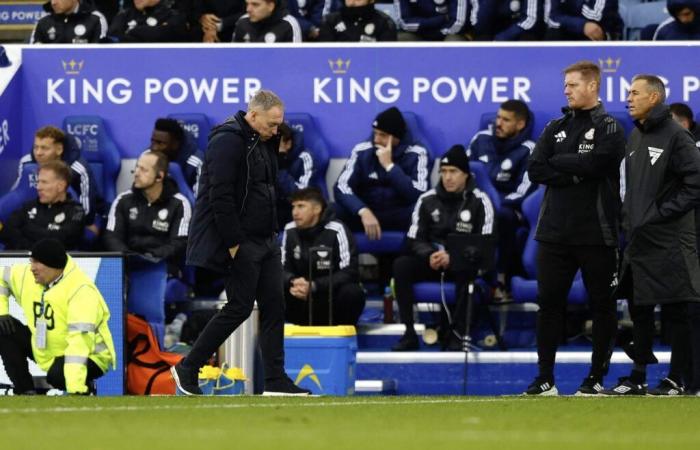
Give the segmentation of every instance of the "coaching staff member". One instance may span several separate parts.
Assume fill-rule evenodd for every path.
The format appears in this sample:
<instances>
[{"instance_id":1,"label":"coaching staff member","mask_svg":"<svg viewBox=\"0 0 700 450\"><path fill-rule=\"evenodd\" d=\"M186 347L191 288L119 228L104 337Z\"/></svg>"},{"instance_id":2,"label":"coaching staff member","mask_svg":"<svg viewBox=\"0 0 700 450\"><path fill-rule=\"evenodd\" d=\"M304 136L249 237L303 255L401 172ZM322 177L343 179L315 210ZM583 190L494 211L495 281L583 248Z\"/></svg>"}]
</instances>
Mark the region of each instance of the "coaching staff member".
<instances>
[{"instance_id":1,"label":"coaching staff member","mask_svg":"<svg viewBox=\"0 0 700 450\"><path fill-rule=\"evenodd\" d=\"M187 263L220 273L223 277L228 301L207 325L193 346L188 356L171 370L179 390L188 395L199 395L198 372L214 352L251 313L256 299L260 308L261 330L260 342L264 362L265 392L271 395L305 395L310 393L294 385L284 372L283 330L284 322L284 297L280 247L276 238L277 223L275 185L277 177L278 127L283 123L284 106L279 97L270 91L260 90L249 102L247 112L241 111L211 131L200 178L198 193L187 248Z\"/></svg>"},{"instance_id":2,"label":"coaching staff member","mask_svg":"<svg viewBox=\"0 0 700 450\"><path fill-rule=\"evenodd\" d=\"M553 373L556 350L562 335L568 294L576 273L580 268L588 295L593 316L593 349L591 370L576 393L580 395L593 395L602 392L602 379L606 373L616 330L616 303L612 296L612 286L616 275L620 200L619 191L619 168L625 145L623 129L604 109L598 99L600 84L600 68L592 62L582 61L565 68L564 92L568 103L563 116L550 122L542 133L528 162L529 177L533 182L545 185L546 189L539 216L535 238L539 243L537 259L538 303L537 339L539 374L525 393L532 395L557 395Z\"/></svg>"},{"instance_id":3,"label":"coaching staff member","mask_svg":"<svg viewBox=\"0 0 700 450\"><path fill-rule=\"evenodd\" d=\"M623 224L627 241L621 273L620 295L631 300L630 311L633 322L633 345L634 366L629 377L623 378L616 387L606 393L618 395L646 395L646 365L656 363L652 350L654 331L654 306L660 304L671 334L671 362L669 374L649 393L660 395L676 395L683 392L683 373L692 349L695 368L693 390L700 388L700 303L700 267L696 250L694 210L700 202L700 154L690 133L673 120L668 106L664 104L666 96L664 84L656 75L638 75L633 78L628 97L629 114L635 119L635 128L630 135L625 161L626 187L623 211ZM694 334L692 345L689 337L690 329Z\"/></svg>"}]
</instances>

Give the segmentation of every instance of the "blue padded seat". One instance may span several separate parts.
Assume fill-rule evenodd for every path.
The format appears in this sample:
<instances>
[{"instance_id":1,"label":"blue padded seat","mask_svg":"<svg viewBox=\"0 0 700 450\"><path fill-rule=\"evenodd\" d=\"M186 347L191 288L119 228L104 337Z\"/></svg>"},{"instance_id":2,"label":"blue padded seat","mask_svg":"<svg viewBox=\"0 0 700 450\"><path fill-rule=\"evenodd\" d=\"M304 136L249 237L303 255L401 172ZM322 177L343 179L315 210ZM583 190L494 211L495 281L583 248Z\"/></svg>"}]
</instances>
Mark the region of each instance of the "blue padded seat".
<instances>
[{"instance_id":1,"label":"blue padded seat","mask_svg":"<svg viewBox=\"0 0 700 450\"><path fill-rule=\"evenodd\" d=\"M183 128L195 141L198 149L205 153L208 142L208 136L212 127L208 117L202 113L175 113L167 115L167 117L178 121Z\"/></svg>"},{"instance_id":2,"label":"blue padded seat","mask_svg":"<svg viewBox=\"0 0 700 450\"><path fill-rule=\"evenodd\" d=\"M111 204L116 196L116 182L121 166L121 155L103 119L96 115L74 115L64 117L63 127L66 132L77 140L82 156L88 163L105 202Z\"/></svg>"}]
</instances>

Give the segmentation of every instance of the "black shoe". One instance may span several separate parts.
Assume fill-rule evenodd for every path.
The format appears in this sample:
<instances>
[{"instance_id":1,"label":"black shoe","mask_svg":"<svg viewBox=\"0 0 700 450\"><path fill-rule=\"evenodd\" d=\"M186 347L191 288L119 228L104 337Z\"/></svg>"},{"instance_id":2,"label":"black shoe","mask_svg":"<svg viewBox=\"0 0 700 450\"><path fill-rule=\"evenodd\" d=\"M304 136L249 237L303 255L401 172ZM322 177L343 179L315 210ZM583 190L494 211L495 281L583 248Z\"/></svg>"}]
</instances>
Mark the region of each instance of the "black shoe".
<instances>
[{"instance_id":1,"label":"black shoe","mask_svg":"<svg viewBox=\"0 0 700 450\"><path fill-rule=\"evenodd\" d=\"M265 396L307 396L311 394L311 391L306 389L301 388L294 384L286 375L285 377L269 380L265 382L265 389L262 395Z\"/></svg>"},{"instance_id":2,"label":"black shoe","mask_svg":"<svg viewBox=\"0 0 700 450\"><path fill-rule=\"evenodd\" d=\"M198 369L183 366L181 360L176 366L171 367L170 371L175 381L177 390L184 395L204 395L198 385Z\"/></svg>"},{"instance_id":3,"label":"black shoe","mask_svg":"<svg viewBox=\"0 0 700 450\"><path fill-rule=\"evenodd\" d=\"M603 385L601 384L601 380L597 379L592 376L589 376L584 379L582 383L574 395L577 396L595 396L599 395L603 393L604 389Z\"/></svg>"},{"instance_id":4,"label":"black shoe","mask_svg":"<svg viewBox=\"0 0 700 450\"><path fill-rule=\"evenodd\" d=\"M414 351L419 350L419 343L417 335L414 333L405 333L396 344L392 347L391 351Z\"/></svg>"},{"instance_id":5,"label":"black shoe","mask_svg":"<svg viewBox=\"0 0 700 450\"><path fill-rule=\"evenodd\" d=\"M679 385L675 382L669 378L664 378L657 387L648 391L649 395L660 396L672 396L683 395L685 391L684 387Z\"/></svg>"},{"instance_id":6,"label":"black shoe","mask_svg":"<svg viewBox=\"0 0 700 450\"><path fill-rule=\"evenodd\" d=\"M525 395L553 396L558 396L558 391L556 387L552 381L543 379L538 377L530 384L524 394Z\"/></svg>"},{"instance_id":7,"label":"black shoe","mask_svg":"<svg viewBox=\"0 0 700 450\"><path fill-rule=\"evenodd\" d=\"M618 379L618 385L611 389L603 391L603 395L617 396L628 395L646 395L647 391L647 384L637 384L632 382L629 377L623 377Z\"/></svg>"}]
</instances>

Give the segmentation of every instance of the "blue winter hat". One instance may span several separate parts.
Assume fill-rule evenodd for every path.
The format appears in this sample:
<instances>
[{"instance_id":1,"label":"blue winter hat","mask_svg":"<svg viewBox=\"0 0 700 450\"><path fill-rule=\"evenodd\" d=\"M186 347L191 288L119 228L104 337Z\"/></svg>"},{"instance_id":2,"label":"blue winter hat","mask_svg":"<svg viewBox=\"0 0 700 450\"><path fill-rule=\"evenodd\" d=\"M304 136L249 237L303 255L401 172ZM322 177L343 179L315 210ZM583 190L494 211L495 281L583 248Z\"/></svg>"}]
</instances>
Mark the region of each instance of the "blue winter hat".
<instances>
[{"instance_id":1,"label":"blue winter hat","mask_svg":"<svg viewBox=\"0 0 700 450\"><path fill-rule=\"evenodd\" d=\"M12 64L7 55L7 53L5 49L1 44L0 47L0 68L3 68L11 66Z\"/></svg>"}]
</instances>

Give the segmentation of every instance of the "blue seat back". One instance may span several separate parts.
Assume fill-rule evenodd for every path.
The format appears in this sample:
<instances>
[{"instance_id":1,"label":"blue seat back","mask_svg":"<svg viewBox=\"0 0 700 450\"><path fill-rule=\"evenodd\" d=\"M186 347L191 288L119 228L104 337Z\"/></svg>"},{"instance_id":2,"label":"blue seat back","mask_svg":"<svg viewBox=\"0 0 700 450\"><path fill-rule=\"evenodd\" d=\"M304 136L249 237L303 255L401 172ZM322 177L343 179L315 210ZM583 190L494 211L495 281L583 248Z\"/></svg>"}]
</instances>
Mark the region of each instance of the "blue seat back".
<instances>
[{"instance_id":1,"label":"blue seat back","mask_svg":"<svg viewBox=\"0 0 700 450\"><path fill-rule=\"evenodd\" d=\"M670 17L666 8L667 0L660 0L654 1L628 5L627 4L625 16L623 18L625 25L625 34L626 40L639 40L642 29L651 24L659 24Z\"/></svg>"},{"instance_id":2,"label":"blue seat back","mask_svg":"<svg viewBox=\"0 0 700 450\"><path fill-rule=\"evenodd\" d=\"M162 348L163 344L165 319L164 302L167 278L167 267L164 261L155 264L140 260L129 259L127 303L127 309L129 313L137 314L145 318L151 325L157 337Z\"/></svg>"},{"instance_id":3,"label":"blue seat back","mask_svg":"<svg viewBox=\"0 0 700 450\"><path fill-rule=\"evenodd\" d=\"M328 145L313 117L307 113L299 112L297 113L285 113L285 119L289 124L293 128L298 132L302 133L304 146L311 152L315 163L317 165L316 172L311 184L321 190L325 198L329 199L328 190L326 184L326 173L330 159L330 154L328 149Z\"/></svg>"},{"instance_id":4,"label":"blue seat back","mask_svg":"<svg viewBox=\"0 0 700 450\"><path fill-rule=\"evenodd\" d=\"M0 221L4 222L9 218L11 214L26 202L37 197L36 185L36 181L38 165L35 163L28 163L23 166L23 169L15 188L0 197Z\"/></svg>"},{"instance_id":5,"label":"blue seat back","mask_svg":"<svg viewBox=\"0 0 700 450\"><path fill-rule=\"evenodd\" d=\"M87 161L103 198L106 202L110 203L116 198L116 182L121 166L121 155L104 121L100 116L92 115L65 116L63 123L63 127L67 134L74 137L77 141L83 158Z\"/></svg>"},{"instance_id":6,"label":"blue seat back","mask_svg":"<svg viewBox=\"0 0 700 450\"><path fill-rule=\"evenodd\" d=\"M501 206L500 196L499 196L497 191L490 178L484 163L477 161L472 161L470 164L470 172L474 175L477 187L480 190L488 195L493 205L495 211L500 210Z\"/></svg>"},{"instance_id":7,"label":"blue seat back","mask_svg":"<svg viewBox=\"0 0 700 450\"><path fill-rule=\"evenodd\" d=\"M178 121L183 128L194 140L196 142L197 148L203 152L207 149L208 137L212 127L211 123L206 115L202 113L174 113L167 116L167 117Z\"/></svg>"},{"instance_id":8,"label":"blue seat back","mask_svg":"<svg viewBox=\"0 0 700 450\"><path fill-rule=\"evenodd\" d=\"M536 231L538 217L541 203L542 203L545 190L545 186L540 186L538 189L524 199L522 205L522 211L529 225L529 231L522 257L522 264L529 278L533 279L536 278L537 269L536 265L537 243L534 238Z\"/></svg>"},{"instance_id":9,"label":"blue seat back","mask_svg":"<svg viewBox=\"0 0 700 450\"><path fill-rule=\"evenodd\" d=\"M408 111L401 111L407 126L406 133L403 140L406 142L414 142L422 144L426 149L428 153L428 167L431 168L434 160L435 154L430 141L428 140L427 135L423 132L423 128L421 127L419 118L415 113Z\"/></svg>"},{"instance_id":10,"label":"blue seat back","mask_svg":"<svg viewBox=\"0 0 700 450\"><path fill-rule=\"evenodd\" d=\"M195 200L194 194L185 179L181 169L179 165L171 161L168 166L168 174L176 183L180 192L186 197L192 206L194 206Z\"/></svg>"}]
</instances>

